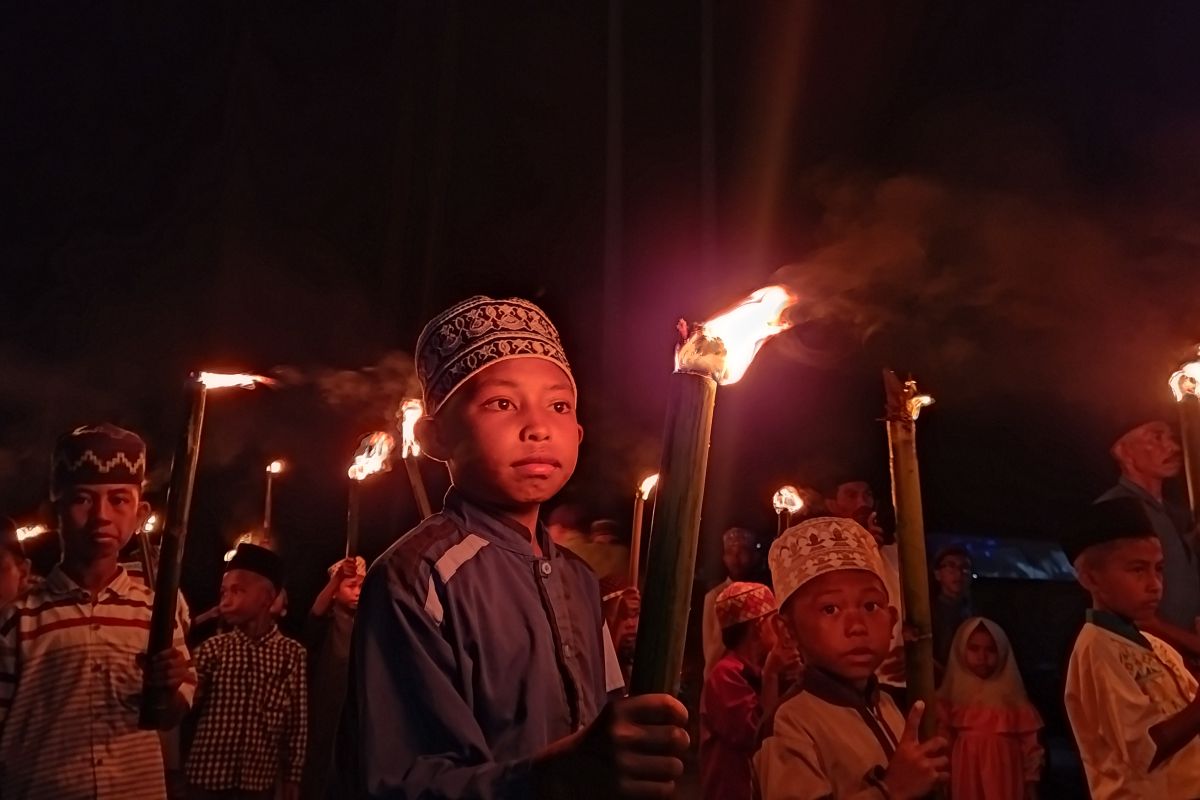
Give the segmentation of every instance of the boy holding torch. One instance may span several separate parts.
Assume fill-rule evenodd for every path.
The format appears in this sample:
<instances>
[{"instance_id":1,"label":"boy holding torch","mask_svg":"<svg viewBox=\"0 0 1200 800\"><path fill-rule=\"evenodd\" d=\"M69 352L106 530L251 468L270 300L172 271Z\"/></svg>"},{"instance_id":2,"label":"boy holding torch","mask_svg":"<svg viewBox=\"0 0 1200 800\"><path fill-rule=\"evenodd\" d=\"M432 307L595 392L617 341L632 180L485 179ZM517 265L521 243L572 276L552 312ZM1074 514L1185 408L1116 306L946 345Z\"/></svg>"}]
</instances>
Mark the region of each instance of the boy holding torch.
<instances>
[{"instance_id":1,"label":"boy holding torch","mask_svg":"<svg viewBox=\"0 0 1200 800\"><path fill-rule=\"evenodd\" d=\"M146 465L146 446L134 432L105 424L80 428L58 439L53 459L52 496L58 514L64 555L42 584L34 587L0 614L0 795L6 800L78 797L113 799L166 797L163 761L158 732L139 730L138 721L144 670L153 684L166 690L172 701L164 729L175 727L191 704L195 681L183 639L183 615L177 615L172 646L144 663L154 593L119 566L119 552L130 541L147 509L141 495Z\"/></svg>"},{"instance_id":2,"label":"boy holding torch","mask_svg":"<svg viewBox=\"0 0 1200 800\"><path fill-rule=\"evenodd\" d=\"M475 297L451 307L428 324L417 341L416 361L427 413L416 434L430 456L448 463L453 483L444 508L401 538L367 571L355 626L346 709L339 734L337 771L353 781L340 796L449 798L668 797L680 773L687 744L685 709L672 696L650 695L609 703L609 694L622 685L602 616L597 580L582 560L555 545L538 518L540 507L563 487L576 466L582 432L576 418L576 386L555 327L539 308L525 301Z\"/></svg>"}]
</instances>

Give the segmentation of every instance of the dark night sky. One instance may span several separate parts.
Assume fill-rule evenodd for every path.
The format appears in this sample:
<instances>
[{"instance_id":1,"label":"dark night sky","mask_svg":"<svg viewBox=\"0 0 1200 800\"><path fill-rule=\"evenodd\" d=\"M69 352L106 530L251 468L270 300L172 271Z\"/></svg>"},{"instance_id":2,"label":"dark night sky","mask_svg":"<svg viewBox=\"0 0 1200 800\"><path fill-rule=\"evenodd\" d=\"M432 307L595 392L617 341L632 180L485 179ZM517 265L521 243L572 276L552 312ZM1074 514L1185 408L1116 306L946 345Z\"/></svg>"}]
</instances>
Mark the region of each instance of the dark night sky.
<instances>
[{"instance_id":1,"label":"dark night sky","mask_svg":"<svg viewBox=\"0 0 1200 800\"><path fill-rule=\"evenodd\" d=\"M942 531L1050 536L1112 479L1104 449L1124 425L1173 413L1164 378L1200 333L1190 303L1199 285L1200 65L1193 50L1200 13L1192 4L952 2L712 3L710 96L703 89L705 19L700 2L623 3L621 22L620 272L605 314L606 148L609 7L605 4L232 2L197 4L29 4L9 9L2 29L6 227L0 245L5 281L0 358L0 509L27 518L44 495L50 442L63 429L104 415L145 432L163 476L185 373L192 367L289 368L287 387L213 401L190 560L205 566L258 514L262 464L280 454L296 464L280 487L277 525L299 573L312 577L339 552L344 467L360 434L381 425L410 380L403 357L429 314L469 293L522 294L543 303L560 324L578 370L588 433L582 468L567 494L622 518L635 479L655 466L675 318L701 318L774 278L799 290L798 329L768 346L743 383L720 392L705 536L735 521L770 526L769 494L781 481L810 482L842 468L866 471L882 490L886 472L879 367L913 370L940 402L920 423L929 527ZM401 470L379 480L368 503L368 544L376 552L413 521Z\"/></svg>"}]
</instances>

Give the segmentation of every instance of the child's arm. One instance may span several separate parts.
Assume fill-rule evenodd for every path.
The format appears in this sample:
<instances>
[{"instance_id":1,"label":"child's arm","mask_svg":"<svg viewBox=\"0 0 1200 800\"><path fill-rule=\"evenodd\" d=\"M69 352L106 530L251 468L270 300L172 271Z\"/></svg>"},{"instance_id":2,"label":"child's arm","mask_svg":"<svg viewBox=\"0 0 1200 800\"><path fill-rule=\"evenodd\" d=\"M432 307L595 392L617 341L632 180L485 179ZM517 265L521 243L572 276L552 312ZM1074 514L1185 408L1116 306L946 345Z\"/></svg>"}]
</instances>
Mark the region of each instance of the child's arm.
<instances>
[{"instance_id":1,"label":"child's arm","mask_svg":"<svg viewBox=\"0 0 1200 800\"><path fill-rule=\"evenodd\" d=\"M763 716L763 705L755 691L742 676L718 667L710 675L704 690L706 694L705 713L710 721L709 727L716 736L731 747L744 751L752 751L756 740L758 726ZM776 680L763 671L764 691L768 680Z\"/></svg>"},{"instance_id":2,"label":"child's arm","mask_svg":"<svg viewBox=\"0 0 1200 800\"><path fill-rule=\"evenodd\" d=\"M1193 740L1200 732L1200 695L1186 707L1175 715L1151 727L1149 733L1155 747L1155 752L1150 765L1151 770L1177 753Z\"/></svg>"},{"instance_id":3,"label":"child's arm","mask_svg":"<svg viewBox=\"0 0 1200 800\"><path fill-rule=\"evenodd\" d=\"M305 651L297 644L295 660L287 681L288 714L284 732L286 746L282 768L284 800L298 796L307 749L308 727L306 656Z\"/></svg>"},{"instance_id":4,"label":"child's arm","mask_svg":"<svg viewBox=\"0 0 1200 800\"><path fill-rule=\"evenodd\" d=\"M329 579L315 600L310 610L310 615L314 617L324 617L332 608L337 591L344 580L357 574L357 562L352 558L347 558L338 564L331 573Z\"/></svg>"}]
</instances>

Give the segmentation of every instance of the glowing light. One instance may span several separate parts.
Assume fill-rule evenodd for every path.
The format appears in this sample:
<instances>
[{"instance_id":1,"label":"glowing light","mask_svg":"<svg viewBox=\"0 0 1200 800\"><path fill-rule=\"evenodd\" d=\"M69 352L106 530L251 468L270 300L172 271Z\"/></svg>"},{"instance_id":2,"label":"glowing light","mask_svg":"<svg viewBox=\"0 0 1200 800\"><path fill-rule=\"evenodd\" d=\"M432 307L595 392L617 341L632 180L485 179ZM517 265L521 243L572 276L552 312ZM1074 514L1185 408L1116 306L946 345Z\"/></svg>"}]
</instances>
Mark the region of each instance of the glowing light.
<instances>
[{"instance_id":1,"label":"glowing light","mask_svg":"<svg viewBox=\"0 0 1200 800\"><path fill-rule=\"evenodd\" d=\"M767 340L790 327L789 323L782 319L783 312L796 301L790 290L780 286L769 286L757 291L729 310L695 327L676 355L676 371L710 374L721 385L733 384L742 378L762 346Z\"/></svg>"},{"instance_id":2,"label":"glowing light","mask_svg":"<svg viewBox=\"0 0 1200 800\"><path fill-rule=\"evenodd\" d=\"M401 457L404 458L421 456L421 448L415 437L415 425L424 415L424 408L421 399L410 398L404 401L398 415L401 419L402 446Z\"/></svg>"},{"instance_id":3,"label":"glowing light","mask_svg":"<svg viewBox=\"0 0 1200 800\"><path fill-rule=\"evenodd\" d=\"M142 526L142 531L145 533L152 533L158 528L160 520L157 513L151 513L144 522Z\"/></svg>"},{"instance_id":4,"label":"glowing light","mask_svg":"<svg viewBox=\"0 0 1200 800\"><path fill-rule=\"evenodd\" d=\"M267 465L266 472L267 472L273 475L277 475L283 472L286 466L285 462L281 460L276 460Z\"/></svg>"},{"instance_id":5,"label":"glowing light","mask_svg":"<svg viewBox=\"0 0 1200 800\"><path fill-rule=\"evenodd\" d=\"M776 492L773 497L773 506L777 514L788 513L789 515L797 513L804 508L804 502L797 488L790 485L785 485Z\"/></svg>"},{"instance_id":6,"label":"glowing light","mask_svg":"<svg viewBox=\"0 0 1200 800\"><path fill-rule=\"evenodd\" d=\"M231 374L207 372L200 372L196 379L208 389L235 388L253 389L258 385L272 385L276 382L264 376L251 374Z\"/></svg>"},{"instance_id":7,"label":"glowing light","mask_svg":"<svg viewBox=\"0 0 1200 800\"><path fill-rule=\"evenodd\" d=\"M910 416L914 421L918 419L922 409L933 404L935 401L929 394L921 394L910 397L907 401L907 409ZM913 386L915 390L915 382L910 382Z\"/></svg>"},{"instance_id":8,"label":"glowing light","mask_svg":"<svg viewBox=\"0 0 1200 800\"><path fill-rule=\"evenodd\" d=\"M23 542L42 535L50 531L47 526L40 524L36 524L26 526L18 527L16 531L16 535L19 542Z\"/></svg>"},{"instance_id":9,"label":"glowing light","mask_svg":"<svg viewBox=\"0 0 1200 800\"><path fill-rule=\"evenodd\" d=\"M390 469L389 458L391 453L395 446L395 440L390 434L381 431L370 434L363 439L358 450L355 455L354 462L348 470L348 475L352 480L361 481L372 475Z\"/></svg>"},{"instance_id":10,"label":"glowing light","mask_svg":"<svg viewBox=\"0 0 1200 800\"><path fill-rule=\"evenodd\" d=\"M1197 396L1200 392L1200 361L1194 361L1183 364L1177 371L1173 373L1169 381L1170 387L1178 403L1182 402L1185 396L1190 395ZM1200 347L1197 352L1200 354Z\"/></svg>"},{"instance_id":11,"label":"glowing light","mask_svg":"<svg viewBox=\"0 0 1200 800\"><path fill-rule=\"evenodd\" d=\"M648 499L650 495L657 486L659 479L659 474L655 473L643 479L639 486L638 491L639 496L644 500Z\"/></svg>"}]
</instances>

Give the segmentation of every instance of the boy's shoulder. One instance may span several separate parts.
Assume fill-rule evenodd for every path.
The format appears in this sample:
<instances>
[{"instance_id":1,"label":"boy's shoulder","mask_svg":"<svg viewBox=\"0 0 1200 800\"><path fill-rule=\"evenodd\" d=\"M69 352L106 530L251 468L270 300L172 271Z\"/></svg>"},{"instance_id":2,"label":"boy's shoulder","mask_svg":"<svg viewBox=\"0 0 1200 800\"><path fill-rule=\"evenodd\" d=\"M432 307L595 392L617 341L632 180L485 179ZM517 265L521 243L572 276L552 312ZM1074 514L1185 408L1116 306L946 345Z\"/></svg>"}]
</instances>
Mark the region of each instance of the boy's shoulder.
<instances>
[{"instance_id":1,"label":"boy's shoulder","mask_svg":"<svg viewBox=\"0 0 1200 800\"><path fill-rule=\"evenodd\" d=\"M426 519L403 535L382 553L368 571L368 575L382 571L391 577L398 578L406 583L417 581L451 549L462 546L465 542L482 547L484 540L468 531L451 516L441 513L436 513Z\"/></svg>"}]
</instances>

